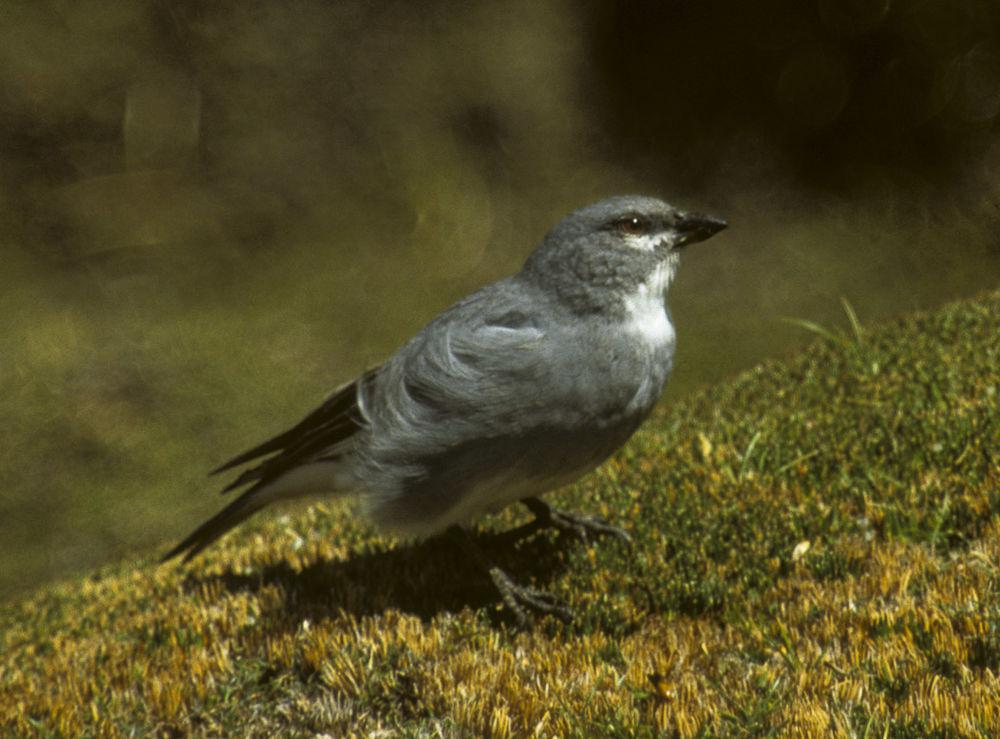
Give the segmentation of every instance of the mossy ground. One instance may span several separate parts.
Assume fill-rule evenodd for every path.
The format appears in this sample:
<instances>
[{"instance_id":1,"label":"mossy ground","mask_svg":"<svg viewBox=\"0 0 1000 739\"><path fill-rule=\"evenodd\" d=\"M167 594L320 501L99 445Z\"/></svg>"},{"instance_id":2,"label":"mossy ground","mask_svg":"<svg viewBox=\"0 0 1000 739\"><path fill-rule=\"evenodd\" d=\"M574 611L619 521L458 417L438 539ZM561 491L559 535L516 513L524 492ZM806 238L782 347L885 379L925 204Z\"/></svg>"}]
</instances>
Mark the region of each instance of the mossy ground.
<instances>
[{"instance_id":1,"label":"mossy ground","mask_svg":"<svg viewBox=\"0 0 1000 739\"><path fill-rule=\"evenodd\" d=\"M514 547L490 546L491 534L520 520L513 510L486 522L481 541L505 568L561 596L578 614L571 626L544 619L527 633L509 628L488 584L446 539L405 546L375 536L344 509L316 505L302 513L261 519L233 535L188 568L134 561L38 593L1 611L0 726L6 735L367 735L384 728L392 735L498 736L696 735L993 736L1000 734L1000 291L872 331L830 335L790 362L773 362L659 412L608 465L555 498L565 507L599 513L631 528L634 547L607 540L587 545L543 533Z\"/></svg>"}]
</instances>

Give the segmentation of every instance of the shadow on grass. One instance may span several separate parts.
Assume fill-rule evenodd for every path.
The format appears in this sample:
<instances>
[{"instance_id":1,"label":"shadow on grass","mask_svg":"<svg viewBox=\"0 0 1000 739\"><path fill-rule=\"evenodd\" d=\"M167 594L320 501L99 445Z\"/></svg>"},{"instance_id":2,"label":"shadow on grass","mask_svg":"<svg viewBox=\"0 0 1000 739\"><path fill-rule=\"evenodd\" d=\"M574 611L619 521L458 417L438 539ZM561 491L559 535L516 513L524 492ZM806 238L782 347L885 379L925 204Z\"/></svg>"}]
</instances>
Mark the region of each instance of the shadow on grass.
<instances>
[{"instance_id":1,"label":"shadow on grass","mask_svg":"<svg viewBox=\"0 0 1000 739\"><path fill-rule=\"evenodd\" d=\"M444 534L422 542L354 554L345 560L320 559L299 570L284 561L250 573L231 571L209 577L192 571L185 579L185 588L191 591L218 580L227 591L258 593L266 615L275 625L295 629L306 619L314 621L334 616L341 610L356 616L375 615L392 609L417 616L426 622L444 612L486 609L493 624L513 623L506 609L500 609L501 599L490 578L452 535ZM541 533L511 542L510 532L502 533L469 533L488 561L506 571L515 581L545 589L566 566L563 553L581 543L572 536ZM265 598L264 590L273 591Z\"/></svg>"}]
</instances>

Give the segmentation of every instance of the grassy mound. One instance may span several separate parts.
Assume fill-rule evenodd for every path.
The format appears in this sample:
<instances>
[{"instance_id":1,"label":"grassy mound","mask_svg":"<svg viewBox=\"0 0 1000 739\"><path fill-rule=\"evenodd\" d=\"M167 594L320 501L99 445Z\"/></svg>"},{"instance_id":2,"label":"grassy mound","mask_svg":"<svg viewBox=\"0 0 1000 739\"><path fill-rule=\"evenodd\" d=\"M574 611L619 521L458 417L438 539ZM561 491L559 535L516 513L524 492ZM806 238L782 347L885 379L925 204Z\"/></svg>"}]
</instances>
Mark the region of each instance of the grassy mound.
<instances>
[{"instance_id":1,"label":"grassy mound","mask_svg":"<svg viewBox=\"0 0 1000 739\"><path fill-rule=\"evenodd\" d=\"M594 475L555 497L566 507L595 512L629 526L636 542L632 551L611 540L586 545L544 533L510 548L491 544L491 532L517 523L516 512L502 514L485 526L480 540L507 570L557 594L578 613L572 626L544 619L528 634L508 629L488 584L447 540L404 546L374 536L344 510L314 506L301 515L274 517L243 528L188 568L134 562L44 591L1 611L0 724L3 734L134 734L333 735L374 733L513 736L819 734L911 736L1000 734L1000 341L1000 291L871 332L832 333L791 362L769 364L658 413L625 449Z\"/></svg>"}]
</instances>

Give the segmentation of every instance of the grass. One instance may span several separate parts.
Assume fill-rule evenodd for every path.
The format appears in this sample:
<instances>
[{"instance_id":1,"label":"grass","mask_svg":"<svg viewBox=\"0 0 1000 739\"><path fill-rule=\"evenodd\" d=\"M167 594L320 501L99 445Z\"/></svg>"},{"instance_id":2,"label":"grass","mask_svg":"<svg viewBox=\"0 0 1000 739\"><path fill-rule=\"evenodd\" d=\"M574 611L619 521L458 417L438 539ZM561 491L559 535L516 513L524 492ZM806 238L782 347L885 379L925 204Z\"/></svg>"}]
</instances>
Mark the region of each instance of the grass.
<instances>
[{"instance_id":1,"label":"grass","mask_svg":"<svg viewBox=\"0 0 1000 739\"><path fill-rule=\"evenodd\" d=\"M506 568L562 597L578 614L571 626L544 619L530 633L510 629L487 583L446 540L405 546L373 534L344 509L315 505L299 514L265 517L239 531L190 567L156 566L154 554L40 591L0 611L0 732L19 735L339 735L548 736L988 736L1000 734L1000 344L1000 291L871 331L852 319L850 333L831 332L790 362L772 362L662 410L601 470L556 496L563 506L599 513L628 526L636 542L632 552L612 540L585 545L546 534L492 553ZM481 540L519 520L507 511L484 525Z\"/></svg>"}]
</instances>

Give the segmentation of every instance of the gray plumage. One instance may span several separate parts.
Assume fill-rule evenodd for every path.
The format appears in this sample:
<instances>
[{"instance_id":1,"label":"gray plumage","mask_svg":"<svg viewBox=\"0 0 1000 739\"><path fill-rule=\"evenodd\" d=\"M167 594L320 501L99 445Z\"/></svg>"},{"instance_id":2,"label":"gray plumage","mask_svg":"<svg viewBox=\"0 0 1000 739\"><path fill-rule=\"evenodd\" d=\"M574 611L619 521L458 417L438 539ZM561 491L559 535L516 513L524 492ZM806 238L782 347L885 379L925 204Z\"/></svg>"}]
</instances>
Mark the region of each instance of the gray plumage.
<instances>
[{"instance_id":1,"label":"gray plumage","mask_svg":"<svg viewBox=\"0 0 1000 739\"><path fill-rule=\"evenodd\" d=\"M221 466L216 473L260 459L226 489L250 485L241 496L172 550L166 559L185 552L187 560L245 518L271 502L322 492L360 494L367 514L380 526L409 535L427 535L571 482L596 467L627 440L654 407L673 366L674 334L664 300L683 245L707 238L726 225L714 219L686 214L653 197L625 196L605 200L572 213L551 230L518 273L475 292L440 314L384 363L339 389L296 426Z\"/></svg>"}]
</instances>

